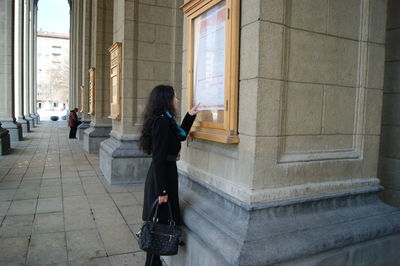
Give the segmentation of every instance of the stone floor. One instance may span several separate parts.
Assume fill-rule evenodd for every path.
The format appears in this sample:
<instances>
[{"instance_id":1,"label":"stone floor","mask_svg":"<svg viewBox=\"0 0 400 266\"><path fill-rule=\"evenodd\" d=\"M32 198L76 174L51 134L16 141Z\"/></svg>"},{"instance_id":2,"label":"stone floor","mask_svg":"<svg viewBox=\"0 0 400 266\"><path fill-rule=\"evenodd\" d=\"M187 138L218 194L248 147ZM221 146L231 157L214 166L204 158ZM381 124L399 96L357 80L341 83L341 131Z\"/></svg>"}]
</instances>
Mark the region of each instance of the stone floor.
<instances>
[{"instance_id":1,"label":"stone floor","mask_svg":"<svg viewBox=\"0 0 400 266\"><path fill-rule=\"evenodd\" d=\"M27 135L24 141L13 143L13 149L11 153L0 158L0 265L144 265L144 253L139 250L134 234L140 225L143 193L143 185L127 185L121 186L109 185L105 182L99 169L99 155L91 155L84 152L80 141L67 139L68 129L64 120L58 122L42 122Z\"/></svg>"}]
</instances>

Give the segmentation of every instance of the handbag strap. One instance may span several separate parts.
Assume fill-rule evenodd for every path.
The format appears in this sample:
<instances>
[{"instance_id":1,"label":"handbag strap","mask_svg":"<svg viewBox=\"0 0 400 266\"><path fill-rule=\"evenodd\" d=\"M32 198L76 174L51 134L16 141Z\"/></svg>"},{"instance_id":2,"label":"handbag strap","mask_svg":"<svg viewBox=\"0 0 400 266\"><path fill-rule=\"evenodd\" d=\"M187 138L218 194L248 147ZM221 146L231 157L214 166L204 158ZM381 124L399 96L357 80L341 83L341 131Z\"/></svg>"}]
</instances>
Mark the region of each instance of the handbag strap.
<instances>
[{"instance_id":1,"label":"handbag strap","mask_svg":"<svg viewBox=\"0 0 400 266\"><path fill-rule=\"evenodd\" d=\"M151 215L149 216L153 216L153 221L158 221L158 209L161 204L159 204L158 199L159 198L157 198L152 205L151 211ZM169 212L170 223L173 224L175 224L174 217L173 219L172 209L169 201L167 201L168 208Z\"/></svg>"}]
</instances>

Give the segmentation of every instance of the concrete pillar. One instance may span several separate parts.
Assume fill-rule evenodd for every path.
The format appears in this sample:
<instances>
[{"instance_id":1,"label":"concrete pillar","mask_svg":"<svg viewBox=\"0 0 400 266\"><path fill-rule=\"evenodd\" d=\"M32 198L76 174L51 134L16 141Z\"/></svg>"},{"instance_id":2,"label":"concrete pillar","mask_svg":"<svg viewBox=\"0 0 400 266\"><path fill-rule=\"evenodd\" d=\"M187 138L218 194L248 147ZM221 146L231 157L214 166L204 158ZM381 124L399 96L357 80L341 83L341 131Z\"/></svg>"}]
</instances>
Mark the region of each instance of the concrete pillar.
<instances>
[{"instance_id":1,"label":"concrete pillar","mask_svg":"<svg viewBox=\"0 0 400 266\"><path fill-rule=\"evenodd\" d=\"M17 122L22 125L23 133L29 132L29 122L25 119L24 114L24 101L23 72L24 68L23 59L23 53L24 45L23 47L24 33L23 29L24 21L23 19L24 15L24 0L15 0L14 39L14 72L15 100L15 113L17 118Z\"/></svg>"},{"instance_id":2,"label":"concrete pillar","mask_svg":"<svg viewBox=\"0 0 400 266\"><path fill-rule=\"evenodd\" d=\"M241 1L239 98L238 127L240 144L224 144L195 139L187 145L182 145L181 159L178 163L183 219L186 226L185 246L178 255L166 258L168 265L348 265L395 265L398 260L398 246L400 242L400 210L380 202L378 193L382 188L377 177L385 47L386 1ZM184 29L184 48L189 37ZM185 64L182 73L189 72ZM185 77L183 95L187 89ZM187 59L186 47L182 58ZM181 99L185 107L186 97Z\"/></svg>"},{"instance_id":3,"label":"concrete pillar","mask_svg":"<svg viewBox=\"0 0 400 266\"><path fill-rule=\"evenodd\" d=\"M16 121L15 114L15 98L14 75L14 3L10 0L0 1L0 37L1 35L0 44L0 57L4 59L0 64L0 119L3 128L8 129L11 141L18 141L22 140L22 126Z\"/></svg>"},{"instance_id":4,"label":"concrete pillar","mask_svg":"<svg viewBox=\"0 0 400 266\"><path fill-rule=\"evenodd\" d=\"M76 57L77 49L76 42L78 37L77 34L77 14L79 3L78 1L72 1L72 5L71 28L71 47L70 55L71 53L70 73L71 77L70 92L71 96L70 101L70 108L68 109L72 109L77 106L76 97L76 83L77 75L76 77L77 72L75 70L76 66L76 62L77 56Z\"/></svg>"},{"instance_id":5,"label":"concrete pillar","mask_svg":"<svg viewBox=\"0 0 400 266\"><path fill-rule=\"evenodd\" d=\"M83 142L85 150L90 153L99 153L100 143L108 138L111 130L111 121L108 117L110 113L109 82L109 75L110 57L107 49L113 44L113 1L98 0L96 1L91 1L91 23L90 38L90 67L95 68L95 84L94 113L91 117L90 127L84 131Z\"/></svg>"},{"instance_id":6,"label":"concrete pillar","mask_svg":"<svg viewBox=\"0 0 400 266\"><path fill-rule=\"evenodd\" d=\"M69 75L69 92L68 109L73 109L74 103L74 92L72 88L73 88L74 78L74 72L72 71L74 64L74 54L75 48L74 50L73 42L75 37L74 24L74 5L75 3L71 0L69 1L70 9L70 41L69 39L70 47L70 51L69 70L70 68Z\"/></svg>"},{"instance_id":7,"label":"concrete pillar","mask_svg":"<svg viewBox=\"0 0 400 266\"><path fill-rule=\"evenodd\" d=\"M80 85L84 86L84 92L85 94L82 101L82 92L79 93L79 108L81 116L81 121L82 123L78 126L77 137L80 141L84 139L84 131L90 127L90 119L88 101L88 92L89 80L88 69L90 68L91 46L91 16L92 0L84 0L82 3L81 22L80 25L82 29L80 38L80 42L82 53L80 60L81 72L77 74L81 75L81 81Z\"/></svg>"},{"instance_id":8,"label":"concrete pillar","mask_svg":"<svg viewBox=\"0 0 400 266\"><path fill-rule=\"evenodd\" d=\"M23 50L23 56L22 60L23 68L22 80L23 84L23 106L24 118L29 124L28 129L28 133L34 126L34 122L29 112L31 97L29 86L29 77L30 71L29 73L30 55L29 51L30 43L30 8L29 10L30 4L30 0L24 0L23 15L23 38L22 42Z\"/></svg>"},{"instance_id":9,"label":"concrete pillar","mask_svg":"<svg viewBox=\"0 0 400 266\"><path fill-rule=\"evenodd\" d=\"M36 58L34 45L35 41L34 25L35 15L36 8L34 4L34 0L30 0L29 3L29 39L28 37L29 45L29 49L28 53L29 53L28 69L29 75L28 73L29 78L28 82L29 94L29 103L28 105L29 115L32 119L32 126L35 127L37 126L36 119L36 117L34 113L34 104L36 96L35 94L34 96L34 74L35 68L34 70L35 58Z\"/></svg>"},{"instance_id":10,"label":"concrete pillar","mask_svg":"<svg viewBox=\"0 0 400 266\"><path fill-rule=\"evenodd\" d=\"M381 194L382 199L388 203L400 207L400 129L400 52L400 21L399 17L400 7L400 1L388 0L388 15L386 29L386 48L385 73L383 97L382 130L380 149L379 176L384 187L384 191Z\"/></svg>"},{"instance_id":11,"label":"concrete pillar","mask_svg":"<svg viewBox=\"0 0 400 266\"><path fill-rule=\"evenodd\" d=\"M37 0L34 1L33 12L33 115L35 119L35 124L39 124L40 118L40 116L37 111L37 17L38 5L37 7L38 0L36 1Z\"/></svg>"}]
</instances>

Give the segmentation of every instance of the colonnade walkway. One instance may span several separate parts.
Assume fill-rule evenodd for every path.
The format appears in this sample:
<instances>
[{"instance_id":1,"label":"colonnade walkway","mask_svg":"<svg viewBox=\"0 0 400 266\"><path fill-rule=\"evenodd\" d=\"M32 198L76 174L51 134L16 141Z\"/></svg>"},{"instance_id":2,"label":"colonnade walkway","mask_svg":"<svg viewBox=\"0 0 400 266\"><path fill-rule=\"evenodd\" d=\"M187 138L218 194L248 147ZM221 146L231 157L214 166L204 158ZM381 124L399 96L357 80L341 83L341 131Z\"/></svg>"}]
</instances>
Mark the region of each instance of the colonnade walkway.
<instances>
[{"instance_id":1,"label":"colonnade walkway","mask_svg":"<svg viewBox=\"0 0 400 266\"><path fill-rule=\"evenodd\" d=\"M0 157L0 265L144 265L145 255L139 250L134 234L140 226L143 194L143 185L109 185L103 180L99 167L98 155L87 154L82 148L82 141L68 139L69 130L64 121L50 122L41 122L23 141L13 143L12 153Z\"/></svg>"}]
</instances>

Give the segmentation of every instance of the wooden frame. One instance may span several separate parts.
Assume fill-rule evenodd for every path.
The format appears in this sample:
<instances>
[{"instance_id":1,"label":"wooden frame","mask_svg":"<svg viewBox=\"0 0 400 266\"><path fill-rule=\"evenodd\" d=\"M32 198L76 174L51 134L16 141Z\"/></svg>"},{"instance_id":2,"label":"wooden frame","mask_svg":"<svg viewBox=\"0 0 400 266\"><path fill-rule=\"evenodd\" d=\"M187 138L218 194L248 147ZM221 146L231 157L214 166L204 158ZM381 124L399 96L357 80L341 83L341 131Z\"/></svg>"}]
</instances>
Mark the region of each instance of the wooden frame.
<instances>
[{"instance_id":1,"label":"wooden frame","mask_svg":"<svg viewBox=\"0 0 400 266\"><path fill-rule=\"evenodd\" d=\"M239 143L239 138L237 134L238 90L238 77L239 55L240 5L240 0L192 0L180 7L187 16L187 39L188 43L187 72L188 104L188 110L193 106L195 66L194 49L196 44L194 37L195 32L194 27L194 23L195 19L219 4L224 5L226 11L225 28L225 74L223 78L223 86L224 100L223 109L218 111L223 113L223 121L216 122L214 121L199 121L194 124L191 136L196 138L225 143Z\"/></svg>"},{"instance_id":2,"label":"wooden frame","mask_svg":"<svg viewBox=\"0 0 400 266\"><path fill-rule=\"evenodd\" d=\"M121 119L121 62L122 58L121 55L122 47L122 43L116 42L109 48L110 56L110 105L111 105L109 118L119 120Z\"/></svg>"},{"instance_id":3,"label":"wooden frame","mask_svg":"<svg viewBox=\"0 0 400 266\"><path fill-rule=\"evenodd\" d=\"M85 88L82 84L80 87L81 93L81 108L80 112L84 112L85 110Z\"/></svg>"},{"instance_id":4,"label":"wooden frame","mask_svg":"<svg viewBox=\"0 0 400 266\"><path fill-rule=\"evenodd\" d=\"M95 114L95 67L94 69L93 67L89 69L89 99L88 97L89 110L88 114L93 115Z\"/></svg>"}]
</instances>

